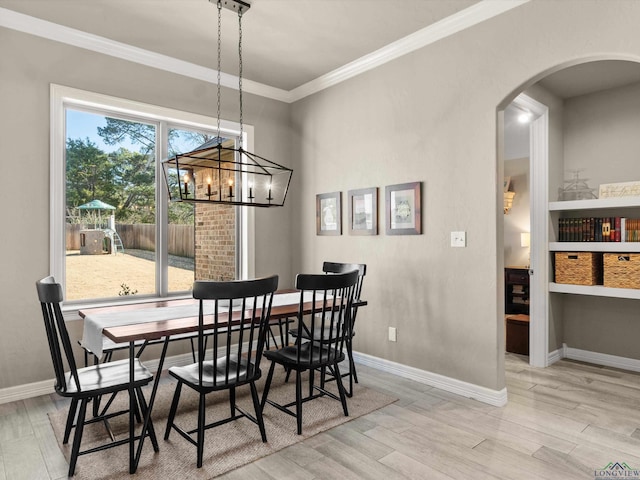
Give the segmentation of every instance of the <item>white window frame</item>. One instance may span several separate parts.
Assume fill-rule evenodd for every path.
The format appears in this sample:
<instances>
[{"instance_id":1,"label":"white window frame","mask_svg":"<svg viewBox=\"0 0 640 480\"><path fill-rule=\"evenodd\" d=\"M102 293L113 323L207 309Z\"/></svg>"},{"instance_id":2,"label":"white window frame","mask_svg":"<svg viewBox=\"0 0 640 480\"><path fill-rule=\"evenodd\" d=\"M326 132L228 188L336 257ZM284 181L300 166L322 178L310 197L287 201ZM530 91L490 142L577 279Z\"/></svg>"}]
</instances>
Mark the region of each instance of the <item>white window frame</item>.
<instances>
[{"instance_id":1,"label":"white window frame","mask_svg":"<svg viewBox=\"0 0 640 480\"><path fill-rule=\"evenodd\" d=\"M50 90L50 271L58 283L66 285L65 257L66 241L66 203L65 199L66 187L65 148L66 150L65 108L96 109L107 114L111 113L118 116L130 116L158 125L158 129L177 128L190 128L213 131L217 130L217 119L210 117L59 85L51 84ZM151 301L169 296L166 274L161 275L159 270L165 269L168 261L168 255L166 242L168 225L167 217L168 191L163 186L161 161L156 161L156 175L157 180L156 197L157 218L156 227L156 293L143 299L101 299L67 302L74 309L90 306L129 302ZM254 209L238 206L240 236L239 249L239 277L245 279L255 277ZM235 122L220 120L220 129L225 135L240 136L240 125ZM244 136L243 143L248 151L253 151L254 130L252 125L243 125ZM167 159L167 146L160 144L161 135L156 135L156 154L159 159Z\"/></svg>"}]
</instances>

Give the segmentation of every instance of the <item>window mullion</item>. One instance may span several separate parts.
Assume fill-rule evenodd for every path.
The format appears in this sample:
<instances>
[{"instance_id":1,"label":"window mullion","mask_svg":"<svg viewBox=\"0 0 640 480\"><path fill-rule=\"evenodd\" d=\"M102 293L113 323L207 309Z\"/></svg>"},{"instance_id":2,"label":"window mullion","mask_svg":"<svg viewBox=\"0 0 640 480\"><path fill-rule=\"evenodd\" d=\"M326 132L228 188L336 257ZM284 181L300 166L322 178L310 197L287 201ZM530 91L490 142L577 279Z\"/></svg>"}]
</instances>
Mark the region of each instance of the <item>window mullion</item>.
<instances>
[{"instance_id":1,"label":"window mullion","mask_svg":"<svg viewBox=\"0 0 640 480\"><path fill-rule=\"evenodd\" d=\"M168 281L168 192L164 185L164 175L162 163L162 159L168 158L168 126L166 121L161 121L158 125L158 129L156 137L156 249L157 258L156 265L156 291L159 296L163 297L167 296L169 292Z\"/></svg>"}]
</instances>

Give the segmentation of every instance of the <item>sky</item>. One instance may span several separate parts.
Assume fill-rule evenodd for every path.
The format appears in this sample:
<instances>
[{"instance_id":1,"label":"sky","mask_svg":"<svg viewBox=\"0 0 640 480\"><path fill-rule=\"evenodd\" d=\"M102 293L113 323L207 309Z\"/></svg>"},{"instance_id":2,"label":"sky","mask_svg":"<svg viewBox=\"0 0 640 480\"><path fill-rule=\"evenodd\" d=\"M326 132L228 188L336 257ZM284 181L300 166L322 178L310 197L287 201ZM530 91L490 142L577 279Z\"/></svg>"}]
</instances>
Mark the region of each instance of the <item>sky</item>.
<instances>
[{"instance_id":1,"label":"sky","mask_svg":"<svg viewBox=\"0 0 640 480\"><path fill-rule=\"evenodd\" d=\"M121 147L123 147L131 151L138 152L141 146L140 144L136 145L131 144L127 139L118 145L111 146L104 143L97 132L97 128L106 126L106 121L104 116L75 110L67 109L66 134L68 139L84 139L89 138L100 149L106 153L110 153Z\"/></svg>"},{"instance_id":2,"label":"sky","mask_svg":"<svg viewBox=\"0 0 640 480\"><path fill-rule=\"evenodd\" d=\"M104 115L90 113L69 109L66 110L66 138L75 140L79 139L84 140L88 138L101 150L106 153L110 153L115 151L122 147L133 152L139 152L142 147L141 144L133 144L126 138L117 145L106 145L98 134L98 127L106 127L106 120ZM177 137L172 140L172 146L180 151L186 152L198 147L189 141Z\"/></svg>"}]
</instances>

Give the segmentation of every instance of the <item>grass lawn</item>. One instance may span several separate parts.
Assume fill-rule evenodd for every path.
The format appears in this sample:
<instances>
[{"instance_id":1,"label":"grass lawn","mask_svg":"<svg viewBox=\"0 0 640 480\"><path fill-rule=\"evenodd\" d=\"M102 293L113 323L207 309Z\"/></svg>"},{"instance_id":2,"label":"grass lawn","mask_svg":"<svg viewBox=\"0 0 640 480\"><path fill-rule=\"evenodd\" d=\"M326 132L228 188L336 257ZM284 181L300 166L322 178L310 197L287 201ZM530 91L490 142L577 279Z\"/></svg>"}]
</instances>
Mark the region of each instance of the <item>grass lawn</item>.
<instances>
[{"instance_id":1,"label":"grass lawn","mask_svg":"<svg viewBox=\"0 0 640 480\"><path fill-rule=\"evenodd\" d=\"M149 252L138 250L129 250L124 253L119 253L115 255L80 255L80 251L68 251L66 255L66 300L75 300L91 298L99 298L118 297L126 285L132 293L137 290L137 294L155 294L155 271L154 252ZM194 278L193 259L181 257L169 256L169 291L183 291L192 289Z\"/></svg>"}]
</instances>

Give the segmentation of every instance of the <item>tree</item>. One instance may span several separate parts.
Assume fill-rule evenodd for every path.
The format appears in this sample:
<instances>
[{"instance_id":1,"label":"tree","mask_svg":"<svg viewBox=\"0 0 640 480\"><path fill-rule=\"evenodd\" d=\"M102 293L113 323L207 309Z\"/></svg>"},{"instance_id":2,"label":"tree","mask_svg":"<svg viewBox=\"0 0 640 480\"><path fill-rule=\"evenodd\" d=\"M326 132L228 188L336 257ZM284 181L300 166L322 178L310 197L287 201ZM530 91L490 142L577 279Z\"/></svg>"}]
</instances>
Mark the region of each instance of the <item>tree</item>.
<instances>
[{"instance_id":1,"label":"tree","mask_svg":"<svg viewBox=\"0 0 640 480\"><path fill-rule=\"evenodd\" d=\"M179 153L184 153L196 149L207 142L215 138L217 136L194 131L172 130L172 133L176 134L174 138L170 138L169 153L169 157L172 157Z\"/></svg>"},{"instance_id":2,"label":"tree","mask_svg":"<svg viewBox=\"0 0 640 480\"><path fill-rule=\"evenodd\" d=\"M108 203L117 204L117 190L115 172L113 165L107 154L97 147L98 146L87 137L85 140L79 139L68 139L66 153L66 203L68 208L75 208L94 199L99 199Z\"/></svg>"},{"instance_id":3,"label":"tree","mask_svg":"<svg viewBox=\"0 0 640 480\"><path fill-rule=\"evenodd\" d=\"M155 223L155 153L156 131L153 125L105 117L106 127L98 127L97 132L106 145L118 146L127 140L134 145L140 145L140 152L132 152L124 148L120 148L111 154L117 174L120 198L119 206L116 216L119 221L125 221L133 223Z\"/></svg>"},{"instance_id":4,"label":"tree","mask_svg":"<svg viewBox=\"0 0 640 480\"><path fill-rule=\"evenodd\" d=\"M119 199L116 217L121 221L125 220L134 223L155 223L155 169L152 155L129 151L123 147L110 154L115 174L115 180L118 187L118 195Z\"/></svg>"},{"instance_id":5,"label":"tree","mask_svg":"<svg viewBox=\"0 0 640 480\"><path fill-rule=\"evenodd\" d=\"M106 127L98 127L98 134L106 144L116 146L127 140L134 145L140 145L140 152L134 153L122 148L109 155L116 168L118 184L121 190L119 206L116 216L120 220L155 223L155 193L153 189L155 170L155 149L156 133L153 125L106 117ZM175 129L168 129L168 157L195 149L216 136L205 133ZM189 204L171 202L168 209L169 223L188 224L194 221L193 205Z\"/></svg>"},{"instance_id":6,"label":"tree","mask_svg":"<svg viewBox=\"0 0 640 480\"><path fill-rule=\"evenodd\" d=\"M155 148L156 135L154 126L147 124L105 117L106 123L106 127L97 127L98 133L106 145L119 145L127 138L133 145L141 144L141 153L146 154L153 152Z\"/></svg>"},{"instance_id":7,"label":"tree","mask_svg":"<svg viewBox=\"0 0 640 480\"><path fill-rule=\"evenodd\" d=\"M118 145L126 139L135 145L141 145L140 152L144 154L150 153L155 150L155 127L152 125L106 117L106 127L98 127L98 134L107 145ZM182 130L171 128L168 133L168 156L172 157L179 153L183 153L195 149L215 137L215 135L196 131Z\"/></svg>"}]
</instances>

